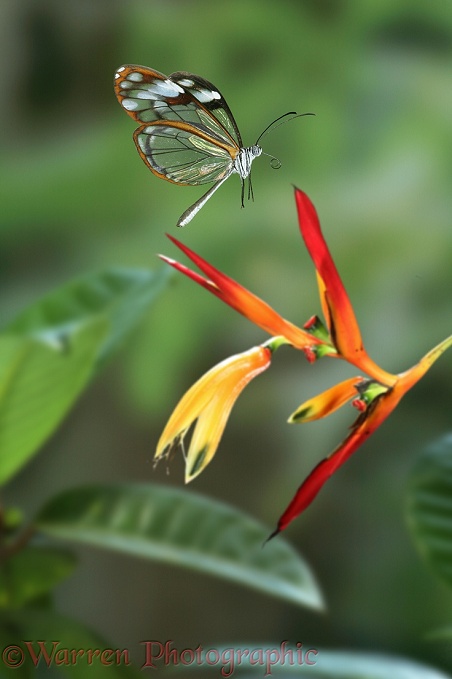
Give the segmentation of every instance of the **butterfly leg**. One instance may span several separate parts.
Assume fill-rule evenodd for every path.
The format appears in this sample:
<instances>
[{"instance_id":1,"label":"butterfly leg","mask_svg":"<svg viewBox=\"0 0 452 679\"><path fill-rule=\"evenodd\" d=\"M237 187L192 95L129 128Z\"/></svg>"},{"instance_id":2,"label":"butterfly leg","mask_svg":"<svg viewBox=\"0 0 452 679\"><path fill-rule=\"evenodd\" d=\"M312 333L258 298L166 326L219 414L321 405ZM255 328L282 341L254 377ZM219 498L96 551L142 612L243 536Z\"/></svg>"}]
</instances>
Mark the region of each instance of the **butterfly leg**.
<instances>
[{"instance_id":1,"label":"butterfly leg","mask_svg":"<svg viewBox=\"0 0 452 679\"><path fill-rule=\"evenodd\" d=\"M248 195L248 200L250 200L251 199L254 203L254 194L252 185L251 174L249 176Z\"/></svg>"},{"instance_id":2,"label":"butterfly leg","mask_svg":"<svg viewBox=\"0 0 452 679\"><path fill-rule=\"evenodd\" d=\"M243 178L241 176L241 207L244 208L244 200L245 186L245 182Z\"/></svg>"}]
</instances>

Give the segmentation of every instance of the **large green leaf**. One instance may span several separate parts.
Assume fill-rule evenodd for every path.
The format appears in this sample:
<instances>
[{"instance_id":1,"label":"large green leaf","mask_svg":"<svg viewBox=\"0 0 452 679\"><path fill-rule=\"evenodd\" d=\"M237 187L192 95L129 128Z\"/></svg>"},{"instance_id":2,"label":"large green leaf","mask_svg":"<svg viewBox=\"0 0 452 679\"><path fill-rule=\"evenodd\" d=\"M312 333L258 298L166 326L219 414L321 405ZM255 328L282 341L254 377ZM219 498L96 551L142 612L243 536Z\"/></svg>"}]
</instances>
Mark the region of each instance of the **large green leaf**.
<instances>
[{"instance_id":1,"label":"large green leaf","mask_svg":"<svg viewBox=\"0 0 452 679\"><path fill-rule=\"evenodd\" d=\"M2 561L0 569L0 608L20 608L32 602L43 595L51 591L54 587L71 574L76 564L75 557L69 552L54 548L29 546L23 549L9 558Z\"/></svg>"},{"instance_id":2,"label":"large green leaf","mask_svg":"<svg viewBox=\"0 0 452 679\"><path fill-rule=\"evenodd\" d=\"M408 487L408 520L416 544L421 554L434 570L447 584L452 585L452 435L449 434L429 447L419 459L413 470Z\"/></svg>"},{"instance_id":3,"label":"large green leaf","mask_svg":"<svg viewBox=\"0 0 452 679\"><path fill-rule=\"evenodd\" d=\"M276 653L272 656L275 663L270 669L273 675L279 679L289 679L300 676L306 679L450 679L449 675L430 667L404 658L388 656L381 654L372 654L349 651L330 651L319 649L317 655L307 656L310 662L316 661L314 665L306 665L306 656L302 655L311 647L303 645L301 660L304 664L299 664L298 655L294 653L294 663L290 666L288 657L284 664L278 663ZM266 665L258 664L248 667L250 660L245 658L242 662L242 669L249 669L245 673L238 676L251 678L262 675ZM271 647L266 644L259 648L265 650L273 650L278 653L279 645ZM242 647L239 643L234 647ZM268 656L263 657L264 663Z\"/></svg>"},{"instance_id":4,"label":"large green leaf","mask_svg":"<svg viewBox=\"0 0 452 679\"><path fill-rule=\"evenodd\" d=\"M0 642L3 653L0 668L0 677L14 677L24 679L50 676L56 679L60 677L104 679L137 679L139 675L138 669L133 666L130 649L117 647L107 642L81 624L51 610L33 609L24 609L13 613L3 614L0 618ZM74 657L73 652L81 651ZM91 660L88 651L92 652ZM106 651L103 657L101 651Z\"/></svg>"},{"instance_id":5,"label":"large green leaf","mask_svg":"<svg viewBox=\"0 0 452 679\"><path fill-rule=\"evenodd\" d=\"M134 555L184 566L238 582L300 605L321 608L322 598L311 571L301 558L287 542L280 537L261 547L270 531L239 510L184 490L155 485L125 485L112 487L83 487L69 490L52 499L42 510L37 519L38 528L49 535L113 549Z\"/></svg>"},{"instance_id":6,"label":"large green leaf","mask_svg":"<svg viewBox=\"0 0 452 679\"><path fill-rule=\"evenodd\" d=\"M157 294L161 291L168 277L168 272L163 270L157 274L144 270L113 269L71 282L49 294L29 307L14 320L0 337L0 484L9 480L28 460L58 425L93 374L122 342L129 331L140 321Z\"/></svg>"},{"instance_id":7,"label":"large green leaf","mask_svg":"<svg viewBox=\"0 0 452 679\"><path fill-rule=\"evenodd\" d=\"M149 270L115 268L86 276L70 282L45 296L25 310L6 328L18 334L45 336L65 333L77 323L101 315L105 316L109 322L109 331L99 352L99 361L103 362L122 342L127 334L142 318L150 304L163 289L170 274L167 267L155 273Z\"/></svg>"},{"instance_id":8,"label":"large green leaf","mask_svg":"<svg viewBox=\"0 0 452 679\"><path fill-rule=\"evenodd\" d=\"M76 326L58 341L56 336L48 340L10 335L0 336L0 484L5 483L21 468L55 429L90 378L101 346L105 337L107 326L105 318L99 318L90 322Z\"/></svg>"}]
</instances>

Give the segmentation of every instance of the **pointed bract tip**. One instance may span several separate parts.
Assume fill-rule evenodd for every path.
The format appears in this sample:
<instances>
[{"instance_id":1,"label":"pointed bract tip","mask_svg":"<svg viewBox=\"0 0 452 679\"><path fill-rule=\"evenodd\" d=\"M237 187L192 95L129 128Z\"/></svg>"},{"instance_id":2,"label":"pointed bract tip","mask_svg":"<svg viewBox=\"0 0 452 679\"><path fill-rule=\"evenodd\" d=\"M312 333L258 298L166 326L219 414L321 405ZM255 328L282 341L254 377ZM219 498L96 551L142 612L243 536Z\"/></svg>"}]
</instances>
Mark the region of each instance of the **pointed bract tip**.
<instances>
[{"instance_id":1,"label":"pointed bract tip","mask_svg":"<svg viewBox=\"0 0 452 679\"><path fill-rule=\"evenodd\" d=\"M263 543L262 546L263 549L267 543L275 537L281 532L281 530L278 526L266 539Z\"/></svg>"}]
</instances>

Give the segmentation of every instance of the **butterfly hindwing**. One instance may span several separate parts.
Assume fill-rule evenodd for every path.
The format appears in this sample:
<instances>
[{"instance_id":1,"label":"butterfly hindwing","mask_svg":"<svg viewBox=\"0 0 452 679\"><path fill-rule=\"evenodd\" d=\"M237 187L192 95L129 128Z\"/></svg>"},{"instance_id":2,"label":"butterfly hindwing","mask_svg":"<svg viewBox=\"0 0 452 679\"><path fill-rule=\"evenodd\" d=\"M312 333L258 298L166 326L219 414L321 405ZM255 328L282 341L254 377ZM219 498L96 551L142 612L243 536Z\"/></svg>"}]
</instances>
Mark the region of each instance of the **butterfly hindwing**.
<instances>
[{"instance_id":1,"label":"butterfly hindwing","mask_svg":"<svg viewBox=\"0 0 452 679\"><path fill-rule=\"evenodd\" d=\"M197 185L215 182L228 176L232 171L233 160L227 147L211 141L207 135L191 125L174 121L170 122L156 121L155 123L140 127L134 133L135 142L141 156L153 173L160 177L179 184Z\"/></svg>"}]
</instances>

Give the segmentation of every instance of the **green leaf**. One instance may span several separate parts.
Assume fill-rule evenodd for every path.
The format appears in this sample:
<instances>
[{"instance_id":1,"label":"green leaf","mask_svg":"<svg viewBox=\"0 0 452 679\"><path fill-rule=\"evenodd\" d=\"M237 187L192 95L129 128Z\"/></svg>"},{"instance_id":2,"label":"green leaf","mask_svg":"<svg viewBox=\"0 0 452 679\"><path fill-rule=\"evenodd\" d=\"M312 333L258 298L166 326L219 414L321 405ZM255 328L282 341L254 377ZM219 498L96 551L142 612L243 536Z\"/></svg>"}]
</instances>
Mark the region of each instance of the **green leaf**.
<instances>
[{"instance_id":1,"label":"green leaf","mask_svg":"<svg viewBox=\"0 0 452 679\"><path fill-rule=\"evenodd\" d=\"M438 642L444 641L448 642L452 640L452 624L447 626L432 630L425 635L425 639L428 641Z\"/></svg>"},{"instance_id":2,"label":"green leaf","mask_svg":"<svg viewBox=\"0 0 452 679\"><path fill-rule=\"evenodd\" d=\"M0 608L20 608L32 602L43 595L51 591L54 587L71 574L76 564L75 557L69 552L52 548L31 546L23 549L11 557L2 561L0 572Z\"/></svg>"},{"instance_id":3,"label":"green leaf","mask_svg":"<svg viewBox=\"0 0 452 679\"><path fill-rule=\"evenodd\" d=\"M311 662L315 660L315 666L306 664L304 653L311 648L303 644L301 659L304 664L299 664L298 655L294 653L294 664L289 666L289 659L283 664L275 662L278 656L272 655L275 664L270 668L274 676L280 679L289 679L300 676L309 679L450 679L449 675L430 667L399 657L348 651L330 651L319 649L317 655L306 656ZM260 664L251 665L250 660L245 658L240 666L249 671L240 675L240 678L262 676L264 665ZM276 644L272 648L265 644L260 649L278 651L280 644ZM234 644L235 648L243 648L242 644ZM263 662L267 661L264 654Z\"/></svg>"},{"instance_id":4,"label":"green leaf","mask_svg":"<svg viewBox=\"0 0 452 679\"><path fill-rule=\"evenodd\" d=\"M93 374L123 342L127 334L141 319L156 296L163 288L169 273L164 269L157 274L144 270L113 269L71 282L46 296L28 308L14 320L0 338L0 484L6 482L25 464L58 425Z\"/></svg>"},{"instance_id":5,"label":"green leaf","mask_svg":"<svg viewBox=\"0 0 452 679\"><path fill-rule=\"evenodd\" d=\"M429 446L419 459L413 470L409 483L407 501L408 522L414 538L415 543L421 554L437 575L452 587L452 433Z\"/></svg>"},{"instance_id":6,"label":"green leaf","mask_svg":"<svg viewBox=\"0 0 452 679\"><path fill-rule=\"evenodd\" d=\"M98 319L89 323L79 325L58 342L54 339L53 344L36 338L7 335L0 336L0 484L5 483L22 467L54 430L88 381L92 373L100 346L104 340L106 329L105 319Z\"/></svg>"},{"instance_id":7,"label":"green leaf","mask_svg":"<svg viewBox=\"0 0 452 679\"><path fill-rule=\"evenodd\" d=\"M0 676L11 676L26 679L30 677L46 676L59 677L66 676L75 679L138 679L139 675L138 669L132 665L130 649L118 648L104 640L81 624L51 610L24 609L13 613L3 614L0 618L0 641L2 650L14 645L10 653L3 651L3 661L0 670ZM22 659L22 664L8 670L7 658L14 662ZM93 653L91 664L87 651L99 650L99 654ZM102 664L101 651L107 651L103 659L111 664ZM73 660L72 651L84 651Z\"/></svg>"},{"instance_id":8,"label":"green leaf","mask_svg":"<svg viewBox=\"0 0 452 679\"><path fill-rule=\"evenodd\" d=\"M64 334L76 324L101 315L108 319L110 324L109 332L99 352L98 362L102 363L120 346L125 337L142 318L150 304L163 289L170 275L167 266L156 273L146 270L113 268L100 273L92 274L71 282L51 292L22 312L6 329L15 333L40 337L57 336Z\"/></svg>"},{"instance_id":9,"label":"green leaf","mask_svg":"<svg viewBox=\"0 0 452 679\"><path fill-rule=\"evenodd\" d=\"M279 537L263 547L263 543L270 531L248 516L229 506L184 490L150 484L107 487L83 487L66 491L50 501L39 514L36 524L40 530L55 537L73 540L194 569L237 582L298 604L318 608L322 608L322 598L310 569L289 544Z\"/></svg>"}]
</instances>

